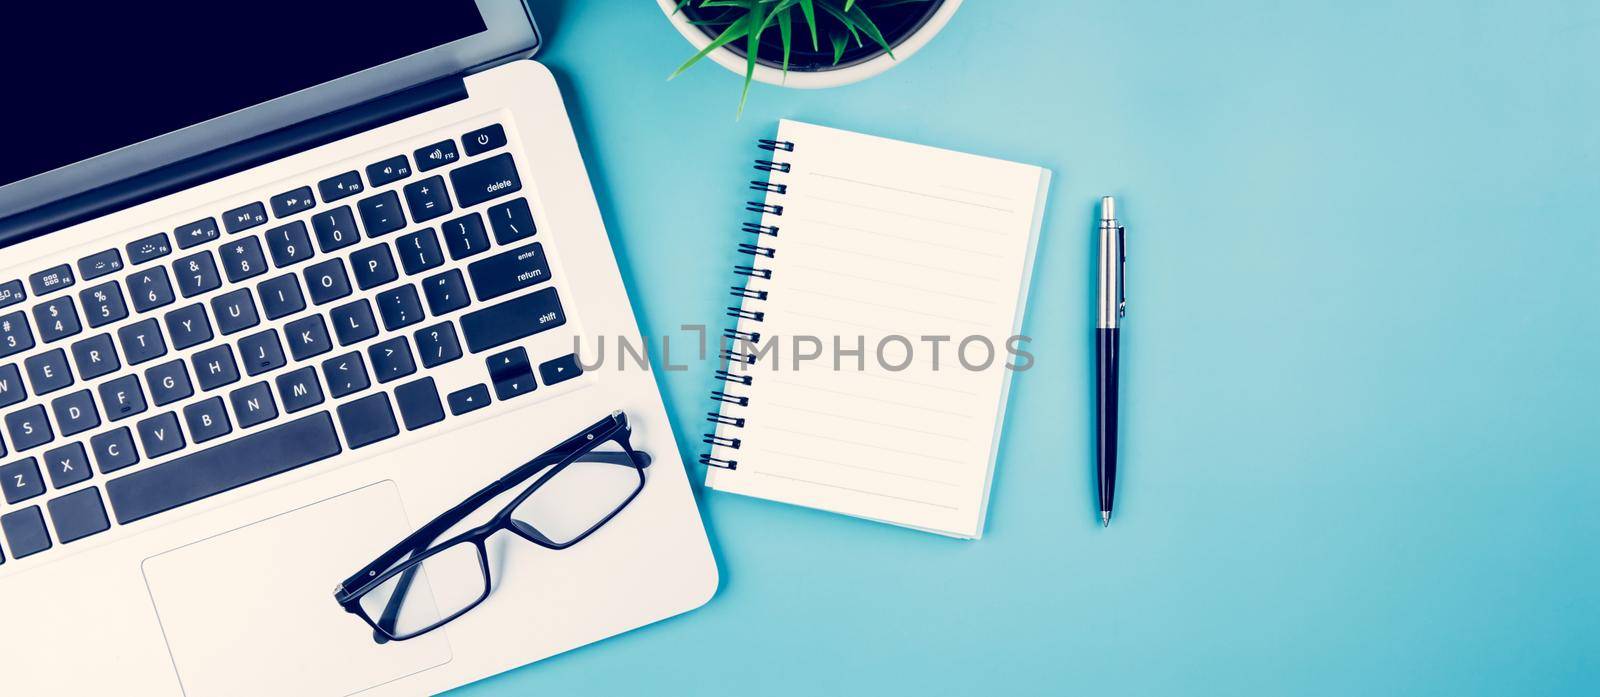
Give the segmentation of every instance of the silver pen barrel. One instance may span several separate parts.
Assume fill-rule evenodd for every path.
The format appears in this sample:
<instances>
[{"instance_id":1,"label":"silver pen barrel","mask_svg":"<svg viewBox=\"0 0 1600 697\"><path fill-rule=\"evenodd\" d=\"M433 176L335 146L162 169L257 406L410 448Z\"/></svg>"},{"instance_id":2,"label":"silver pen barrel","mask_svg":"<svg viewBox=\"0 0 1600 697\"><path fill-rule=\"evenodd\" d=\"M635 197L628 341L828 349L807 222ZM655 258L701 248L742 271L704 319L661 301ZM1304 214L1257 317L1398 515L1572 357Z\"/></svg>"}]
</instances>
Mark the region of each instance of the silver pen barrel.
<instances>
[{"instance_id":1,"label":"silver pen barrel","mask_svg":"<svg viewBox=\"0 0 1600 697\"><path fill-rule=\"evenodd\" d=\"M1097 305L1098 311L1097 328L1105 329L1118 328L1123 311L1122 263L1124 251L1122 234L1116 216L1115 199L1110 196L1104 196L1101 201L1101 219L1099 231L1099 243L1098 262L1099 268Z\"/></svg>"}]
</instances>

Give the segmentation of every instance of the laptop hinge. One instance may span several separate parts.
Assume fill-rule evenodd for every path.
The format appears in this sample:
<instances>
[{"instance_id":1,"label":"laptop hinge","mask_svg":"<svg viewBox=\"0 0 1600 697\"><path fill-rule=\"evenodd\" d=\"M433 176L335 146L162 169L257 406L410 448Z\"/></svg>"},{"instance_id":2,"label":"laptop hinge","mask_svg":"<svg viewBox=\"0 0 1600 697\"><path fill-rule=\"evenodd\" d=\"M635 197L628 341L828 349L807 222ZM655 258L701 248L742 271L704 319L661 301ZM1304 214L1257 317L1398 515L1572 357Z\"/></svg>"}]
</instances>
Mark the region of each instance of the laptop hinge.
<instances>
[{"instance_id":1,"label":"laptop hinge","mask_svg":"<svg viewBox=\"0 0 1600 697\"><path fill-rule=\"evenodd\" d=\"M124 180L38 207L0 220L0 247L16 244L26 240L270 162L467 98L465 82L455 75L372 100L205 153Z\"/></svg>"}]
</instances>

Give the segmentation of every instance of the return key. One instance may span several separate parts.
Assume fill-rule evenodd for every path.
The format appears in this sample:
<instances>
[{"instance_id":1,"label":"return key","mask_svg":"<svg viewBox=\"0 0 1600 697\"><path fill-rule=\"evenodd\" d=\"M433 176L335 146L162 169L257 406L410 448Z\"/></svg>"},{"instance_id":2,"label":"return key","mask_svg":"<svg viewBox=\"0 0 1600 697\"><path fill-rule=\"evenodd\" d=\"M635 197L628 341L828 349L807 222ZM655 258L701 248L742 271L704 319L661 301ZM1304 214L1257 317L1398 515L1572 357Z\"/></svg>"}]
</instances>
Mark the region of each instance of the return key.
<instances>
[{"instance_id":1,"label":"return key","mask_svg":"<svg viewBox=\"0 0 1600 697\"><path fill-rule=\"evenodd\" d=\"M480 300L492 299L548 280L550 272L541 243L536 243L497 254L470 264L468 270L474 288Z\"/></svg>"}]
</instances>

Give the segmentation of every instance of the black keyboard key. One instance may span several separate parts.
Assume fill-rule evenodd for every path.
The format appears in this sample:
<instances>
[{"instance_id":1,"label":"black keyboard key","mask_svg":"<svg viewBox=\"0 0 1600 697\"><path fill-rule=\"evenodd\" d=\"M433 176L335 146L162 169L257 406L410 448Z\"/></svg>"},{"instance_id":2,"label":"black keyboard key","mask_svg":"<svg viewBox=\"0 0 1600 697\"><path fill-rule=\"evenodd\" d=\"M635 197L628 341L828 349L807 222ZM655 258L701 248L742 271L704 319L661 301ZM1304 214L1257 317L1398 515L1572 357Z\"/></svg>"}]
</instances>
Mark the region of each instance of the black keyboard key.
<instances>
[{"instance_id":1,"label":"black keyboard key","mask_svg":"<svg viewBox=\"0 0 1600 697\"><path fill-rule=\"evenodd\" d=\"M171 411L138 422L137 429L144 451L149 458L158 458L182 448L185 444L176 414Z\"/></svg>"},{"instance_id":2,"label":"black keyboard key","mask_svg":"<svg viewBox=\"0 0 1600 697\"><path fill-rule=\"evenodd\" d=\"M53 488L61 489L89 479L92 473L88 463L87 455L81 443L72 443L49 450L43 455L43 462Z\"/></svg>"},{"instance_id":3,"label":"black keyboard key","mask_svg":"<svg viewBox=\"0 0 1600 697\"><path fill-rule=\"evenodd\" d=\"M26 315L23 311L20 310L0 316L0 359L29 349L34 346L34 341Z\"/></svg>"},{"instance_id":4,"label":"black keyboard key","mask_svg":"<svg viewBox=\"0 0 1600 697\"><path fill-rule=\"evenodd\" d=\"M268 329L243 338L238 341L239 354L248 375L254 376L282 367L287 363L278 332L274 329Z\"/></svg>"},{"instance_id":5,"label":"black keyboard key","mask_svg":"<svg viewBox=\"0 0 1600 697\"><path fill-rule=\"evenodd\" d=\"M277 319L300 311L305 308L305 302L296 274L286 274L261 282L257 287L263 313L268 320Z\"/></svg>"},{"instance_id":6,"label":"black keyboard key","mask_svg":"<svg viewBox=\"0 0 1600 697\"><path fill-rule=\"evenodd\" d=\"M89 327L99 327L126 318L129 313L118 281L110 281L81 291L79 296Z\"/></svg>"},{"instance_id":7,"label":"black keyboard key","mask_svg":"<svg viewBox=\"0 0 1600 697\"><path fill-rule=\"evenodd\" d=\"M231 391L229 397L241 428L249 428L276 418L278 413L269 384L263 381Z\"/></svg>"},{"instance_id":8,"label":"black keyboard key","mask_svg":"<svg viewBox=\"0 0 1600 697\"><path fill-rule=\"evenodd\" d=\"M24 363L32 393L42 395L70 386L74 381L73 373L69 367L65 351L58 348L27 358Z\"/></svg>"},{"instance_id":9,"label":"black keyboard key","mask_svg":"<svg viewBox=\"0 0 1600 697\"><path fill-rule=\"evenodd\" d=\"M405 186L404 191L407 204L414 222L421 223L450 213L453 209L442 177L434 176Z\"/></svg>"},{"instance_id":10,"label":"black keyboard key","mask_svg":"<svg viewBox=\"0 0 1600 697\"><path fill-rule=\"evenodd\" d=\"M14 504L45 493L45 485L37 467L36 458L28 457L0 466L0 489L7 503Z\"/></svg>"},{"instance_id":11,"label":"black keyboard key","mask_svg":"<svg viewBox=\"0 0 1600 697\"><path fill-rule=\"evenodd\" d=\"M304 222L295 221L268 230L264 235L274 265L280 268L286 267L311 258L313 251L309 233Z\"/></svg>"},{"instance_id":12,"label":"black keyboard key","mask_svg":"<svg viewBox=\"0 0 1600 697\"><path fill-rule=\"evenodd\" d=\"M330 211L323 212L312 217L312 227L320 250L325 254L354 244L359 241L360 237L357 231L352 210L347 206L341 206Z\"/></svg>"},{"instance_id":13,"label":"black keyboard key","mask_svg":"<svg viewBox=\"0 0 1600 697\"><path fill-rule=\"evenodd\" d=\"M145 312L173 302L174 297L168 274L164 267L153 267L131 274L128 278L128 289L134 309L139 312Z\"/></svg>"},{"instance_id":14,"label":"black keyboard key","mask_svg":"<svg viewBox=\"0 0 1600 697\"><path fill-rule=\"evenodd\" d=\"M444 420L444 412L435 382L432 377L427 377L395 387L395 401L400 411L401 419L407 430L415 430Z\"/></svg>"},{"instance_id":15,"label":"black keyboard key","mask_svg":"<svg viewBox=\"0 0 1600 697\"><path fill-rule=\"evenodd\" d=\"M15 451L22 452L49 442L54 436L43 405L35 405L7 414L4 419L6 428Z\"/></svg>"},{"instance_id":16,"label":"black keyboard key","mask_svg":"<svg viewBox=\"0 0 1600 697\"><path fill-rule=\"evenodd\" d=\"M405 215L401 209L399 197L396 192L388 191L363 199L358 204L362 225L368 237L373 238L401 229L406 225Z\"/></svg>"},{"instance_id":17,"label":"black keyboard key","mask_svg":"<svg viewBox=\"0 0 1600 697\"><path fill-rule=\"evenodd\" d=\"M419 355L424 367L432 367L461 358L462 352L454 325L449 322L445 322L418 330L413 334Z\"/></svg>"},{"instance_id":18,"label":"black keyboard key","mask_svg":"<svg viewBox=\"0 0 1600 697\"><path fill-rule=\"evenodd\" d=\"M26 391L22 383L20 370L16 364L8 364L0 367L0 407L10 406L26 398ZM3 445L0 445L0 453L3 453Z\"/></svg>"},{"instance_id":19,"label":"black keyboard key","mask_svg":"<svg viewBox=\"0 0 1600 697\"><path fill-rule=\"evenodd\" d=\"M367 347L374 375L381 384L407 376L415 372L415 363L408 342L403 335Z\"/></svg>"},{"instance_id":20,"label":"black keyboard key","mask_svg":"<svg viewBox=\"0 0 1600 697\"><path fill-rule=\"evenodd\" d=\"M420 171L426 171L455 162L459 157L454 141L447 140L416 150L413 155Z\"/></svg>"},{"instance_id":21,"label":"black keyboard key","mask_svg":"<svg viewBox=\"0 0 1600 697\"><path fill-rule=\"evenodd\" d=\"M317 413L241 437L107 482L106 493L119 524L125 524L336 455L341 449L331 418L325 413Z\"/></svg>"},{"instance_id":22,"label":"black keyboard key","mask_svg":"<svg viewBox=\"0 0 1600 697\"><path fill-rule=\"evenodd\" d=\"M74 343L71 347L72 359L82 380L88 381L113 372L121 366L110 334L101 334Z\"/></svg>"},{"instance_id":23,"label":"black keyboard key","mask_svg":"<svg viewBox=\"0 0 1600 697\"><path fill-rule=\"evenodd\" d=\"M324 321L321 315L310 315L288 323L285 327L286 336L289 343L290 353L296 361L308 359L331 350L332 344Z\"/></svg>"},{"instance_id":24,"label":"black keyboard key","mask_svg":"<svg viewBox=\"0 0 1600 697\"><path fill-rule=\"evenodd\" d=\"M259 202L254 202L228 211L223 214L224 225L230 234L254 228L267 222L268 217L265 206Z\"/></svg>"},{"instance_id":25,"label":"black keyboard key","mask_svg":"<svg viewBox=\"0 0 1600 697\"><path fill-rule=\"evenodd\" d=\"M223 400L220 396L216 396L183 407L183 415L193 442L199 444L226 435L232 431L232 426L229 420Z\"/></svg>"},{"instance_id":26,"label":"black keyboard key","mask_svg":"<svg viewBox=\"0 0 1600 697\"><path fill-rule=\"evenodd\" d=\"M441 224L441 230L444 235L446 246L452 259L462 259L487 250L489 246L489 240L479 213L471 213Z\"/></svg>"},{"instance_id":27,"label":"black keyboard key","mask_svg":"<svg viewBox=\"0 0 1600 697\"><path fill-rule=\"evenodd\" d=\"M137 375L125 375L103 383L97 388L108 419L115 421L142 413L147 409L144 395L140 387Z\"/></svg>"},{"instance_id":28,"label":"black keyboard key","mask_svg":"<svg viewBox=\"0 0 1600 697\"><path fill-rule=\"evenodd\" d=\"M89 441L93 458L101 473L106 474L137 464L139 458L133 443L131 431L126 426L93 436Z\"/></svg>"},{"instance_id":29,"label":"black keyboard key","mask_svg":"<svg viewBox=\"0 0 1600 697\"><path fill-rule=\"evenodd\" d=\"M492 124L488 126L466 133L461 138L466 155L473 156L504 146L506 142L506 137L502 126L498 124Z\"/></svg>"},{"instance_id":30,"label":"black keyboard key","mask_svg":"<svg viewBox=\"0 0 1600 697\"><path fill-rule=\"evenodd\" d=\"M210 341L213 337L213 331L203 304L196 303L168 312L163 319L172 341L174 350L181 350Z\"/></svg>"},{"instance_id":31,"label":"black keyboard key","mask_svg":"<svg viewBox=\"0 0 1600 697\"><path fill-rule=\"evenodd\" d=\"M457 168L450 172L451 187L455 192L460 207L469 208L490 200L519 191L521 183L510 153L503 153L488 159Z\"/></svg>"},{"instance_id":32,"label":"black keyboard key","mask_svg":"<svg viewBox=\"0 0 1600 697\"><path fill-rule=\"evenodd\" d=\"M80 277L86 280L97 278L123 269L123 264L120 252L114 248L101 251L82 258L77 262Z\"/></svg>"},{"instance_id":33,"label":"black keyboard key","mask_svg":"<svg viewBox=\"0 0 1600 697\"><path fill-rule=\"evenodd\" d=\"M166 345L156 319L151 318L118 328L117 333L127 365L136 365L160 357L166 353Z\"/></svg>"},{"instance_id":34,"label":"black keyboard key","mask_svg":"<svg viewBox=\"0 0 1600 697\"><path fill-rule=\"evenodd\" d=\"M110 526L104 506L97 488L91 487L50 500L47 505L58 540L65 544L108 530Z\"/></svg>"},{"instance_id":35,"label":"black keyboard key","mask_svg":"<svg viewBox=\"0 0 1600 697\"><path fill-rule=\"evenodd\" d=\"M306 283L313 303L320 305L348 296L352 292L342 259L334 258L308 267L305 271Z\"/></svg>"},{"instance_id":36,"label":"black keyboard key","mask_svg":"<svg viewBox=\"0 0 1600 697\"><path fill-rule=\"evenodd\" d=\"M460 271L454 269L430 277L423 282L423 291L431 314L438 316L466 307L470 302L464 278Z\"/></svg>"},{"instance_id":37,"label":"black keyboard key","mask_svg":"<svg viewBox=\"0 0 1600 697\"><path fill-rule=\"evenodd\" d=\"M375 299L386 331L394 331L421 322L424 318L421 301L414 286L407 284L378 294Z\"/></svg>"},{"instance_id":38,"label":"black keyboard key","mask_svg":"<svg viewBox=\"0 0 1600 697\"><path fill-rule=\"evenodd\" d=\"M65 296L40 303L33 308L34 316L39 328L40 339L47 343L80 333L82 328L71 296Z\"/></svg>"},{"instance_id":39,"label":"black keyboard key","mask_svg":"<svg viewBox=\"0 0 1600 697\"><path fill-rule=\"evenodd\" d=\"M225 343L196 352L192 359L196 378L202 390L208 391L237 381L239 376L231 347Z\"/></svg>"},{"instance_id":40,"label":"black keyboard key","mask_svg":"<svg viewBox=\"0 0 1600 697\"><path fill-rule=\"evenodd\" d=\"M318 182L318 189L324 203L330 203L359 193L365 190L359 173L355 171L350 171Z\"/></svg>"},{"instance_id":41,"label":"black keyboard key","mask_svg":"<svg viewBox=\"0 0 1600 697\"><path fill-rule=\"evenodd\" d=\"M333 328L341 346L348 346L376 336L378 329L368 300L362 299L332 309L329 313Z\"/></svg>"},{"instance_id":42,"label":"black keyboard key","mask_svg":"<svg viewBox=\"0 0 1600 697\"><path fill-rule=\"evenodd\" d=\"M75 283L74 273L70 265L63 264L29 275L29 281L33 295L37 297L69 287Z\"/></svg>"},{"instance_id":43,"label":"black keyboard key","mask_svg":"<svg viewBox=\"0 0 1600 697\"><path fill-rule=\"evenodd\" d=\"M562 356L539 364L539 377L546 386L554 385L579 376L583 371L575 353Z\"/></svg>"},{"instance_id":44,"label":"black keyboard key","mask_svg":"<svg viewBox=\"0 0 1600 697\"><path fill-rule=\"evenodd\" d=\"M310 186L306 186L271 197L270 203L274 217L283 218L308 210L317 205Z\"/></svg>"},{"instance_id":45,"label":"black keyboard key","mask_svg":"<svg viewBox=\"0 0 1600 697\"><path fill-rule=\"evenodd\" d=\"M21 280L14 279L0 284L0 308L2 308L22 302L27 296L26 291Z\"/></svg>"},{"instance_id":46,"label":"black keyboard key","mask_svg":"<svg viewBox=\"0 0 1600 697\"><path fill-rule=\"evenodd\" d=\"M221 280L214 257L210 251L201 251L192 255L178 259L173 264L173 270L179 290L186 299L219 288Z\"/></svg>"},{"instance_id":47,"label":"black keyboard key","mask_svg":"<svg viewBox=\"0 0 1600 697\"><path fill-rule=\"evenodd\" d=\"M411 173L409 161L406 156L402 154L377 162L366 167L366 176L373 187L379 187L408 177Z\"/></svg>"},{"instance_id":48,"label":"black keyboard key","mask_svg":"<svg viewBox=\"0 0 1600 697\"><path fill-rule=\"evenodd\" d=\"M38 506L30 507L11 512L0 517L0 529L4 530L7 542L13 558L20 559L49 549L52 545L42 514Z\"/></svg>"},{"instance_id":49,"label":"black keyboard key","mask_svg":"<svg viewBox=\"0 0 1600 697\"><path fill-rule=\"evenodd\" d=\"M401 260L401 265L407 274L415 274L435 268L443 264L444 260L437 237L432 228L427 228L422 230L402 236L396 243L396 250Z\"/></svg>"},{"instance_id":50,"label":"black keyboard key","mask_svg":"<svg viewBox=\"0 0 1600 697\"><path fill-rule=\"evenodd\" d=\"M470 387L459 390L447 396L451 414L457 416L474 411L490 404L489 390L485 384L477 384Z\"/></svg>"},{"instance_id":51,"label":"black keyboard key","mask_svg":"<svg viewBox=\"0 0 1600 697\"><path fill-rule=\"evenodd\" d=\"M215 316L218 331L225 336L256 326L259 322L259 316L249 288L240 288L215 297L211 301L212 311Z\"/></svg>"},{"instance_id":52,"label":"black keyboard key","mask_svg":"<svg viewBox=\"0 0 1600 697\"><path fill-rule=\"evenodd\" d=\"M486 365L498 399L505 400L533 391L537 387L526 350L520 346L491 356L486 359Z\"/></svg>"},{"instance_id":53,"label":"black keyboard key","mask_svg":"<svg viewBox=\"0 0 1600 697\"><path fill-rule=\"evenodd\" d=\"M174 235L177 239L178 249L186 249L217 239L220 233L215 221L209 217L202 220L180 226L174 230Z\"/></svg>"},{"instance_id":54,"label":"black keyboard key","mask_svg":"<svg viewBox=\"0 0 1600 697\"><path fill-rule=\"evenodd\" d=\"M339 420L347 442L353 450L397 435L399 431L387 393L379 392L372 395L339 405L337 409Z\"/></svg>"},{"instance_id":55,"label":"black keyboard key","mask_svg":"<svg viewBox=\"0 0 1600 697\"><path fill-rule=\"evenodd\" d=\"M96 427L100 425L100 417L91 392L85 389L64 395L52 401L51 407L62 437L69 437Z\"/></svg>"},{"instance_id":56,"label":"black keyboard key","mask_svg":"<svg viewBox=\"0 0 1600 697\"><path fill-rule=\"evenodd\" d=\"M265 257L259 240L254 236L238 239L222 246L219 250L224 271L229 281L236 283L265 273L267 269Z\"/></svg>"},{"instance_id":57,"label":"black keyboard key","mask_svg":"<svg viewBox=\"0 0 1600 697\"><path fill-rule=\"evenodd\" d=\"M352 352L347 354L325 360L322 364L323 373L332 397L339 398L367 388L371 384L360 352Z\"/></svg>"},{"instance_id":58,"label":"black keyboard key","mask_svg":"<svg viewBox=\"0 0 1600 697\"><path fill-rule=\"evenodd\" d=\"M150 261L168 255L172 250L167 233L157 233L129 243L126 248L130 264L138 264Z\"/></svg>"},{"instance_id":59,"label":"black keyboard key","mask_svg":"<svg viewBox=\"0 0 1600 697\"><path fill-rule=\"evenodd\" d=\"M398 276L392 255L386 243L379 243L354 252L351 256L350 261L358 287L364 290L380 286L395 280Z\"/></svg>"},{"instance_id":60,"label":"black keyboard key","mask_svg":"<svg viewBox=\"0 0 1600 697\"><path fill-rule=\"evenodd\" d=\"M475 291L480 301L499 297L544 282L550 278L548 263L540 243L536 243L499 253L469 264L468 271Z\"/></svg>"},{"instance_id":61,"label":"black keyboard key","mask_svg":"<svg viewBox=\"0 0 1600 697\"><path fill-rule=\"evenodd\" d=\"M294 413L321 404L324 398L314 368L309 365L280 375L275 378L280 399L285 413Z\"/></svg>"},{"instance_id":62,"label":"black keyboard key","mask_svg":"<svg viewBox=\"0 0 1600 697\"><path fill-rule=\"evenodd\" d=\"M466 344L469 350L475 353L563 325L566 319L554 287L544 289L465 314L460 321Z\"/></svg>"},{"instance_id":63,"label":"black keyboard key","mask_svg":"<svg viewBox=\"0 0 1600 697\"><path fill-rule=\"evenodd\" d=\"M491 207L486 214L494 233L496 242L501 245L508 245L534 235L537 231L536 225L526 200L519 198Z\"/></svg>"},{"instance_id":64,"label":"black keyboard key","mask_svg":"<svg viewBox=\"0 0 1600 697\"><path fill-rule=\"evenodd\" d=\"M193 394L193 389L185 362L180 359L157 365L148 369L145 374L145 381L150 393L150 399L157 406L163 406L187 398Z\"/></svg>"}]
</instances>

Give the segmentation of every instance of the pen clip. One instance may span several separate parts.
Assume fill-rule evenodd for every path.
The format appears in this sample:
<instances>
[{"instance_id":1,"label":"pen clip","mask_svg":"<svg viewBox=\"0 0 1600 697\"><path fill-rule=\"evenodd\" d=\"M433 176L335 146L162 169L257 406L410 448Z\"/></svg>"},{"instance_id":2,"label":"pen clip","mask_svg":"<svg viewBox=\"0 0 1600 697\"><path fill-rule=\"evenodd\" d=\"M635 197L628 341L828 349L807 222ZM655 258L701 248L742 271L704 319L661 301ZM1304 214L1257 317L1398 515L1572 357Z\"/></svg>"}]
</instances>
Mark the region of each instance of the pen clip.
<instances>
[{"instance_id":1,"label":"pen clip","mask_svg":"<svg viewBox=\"0 0 1600 697\"><path fill-rule=\"evenodd\" d=\"M1118 317L1126 317L1126 256L1125 227L1117 227L1119 260L1118 258L1119 270L1117 277L1118 283Z\"/></svg>"}]
</instances>

